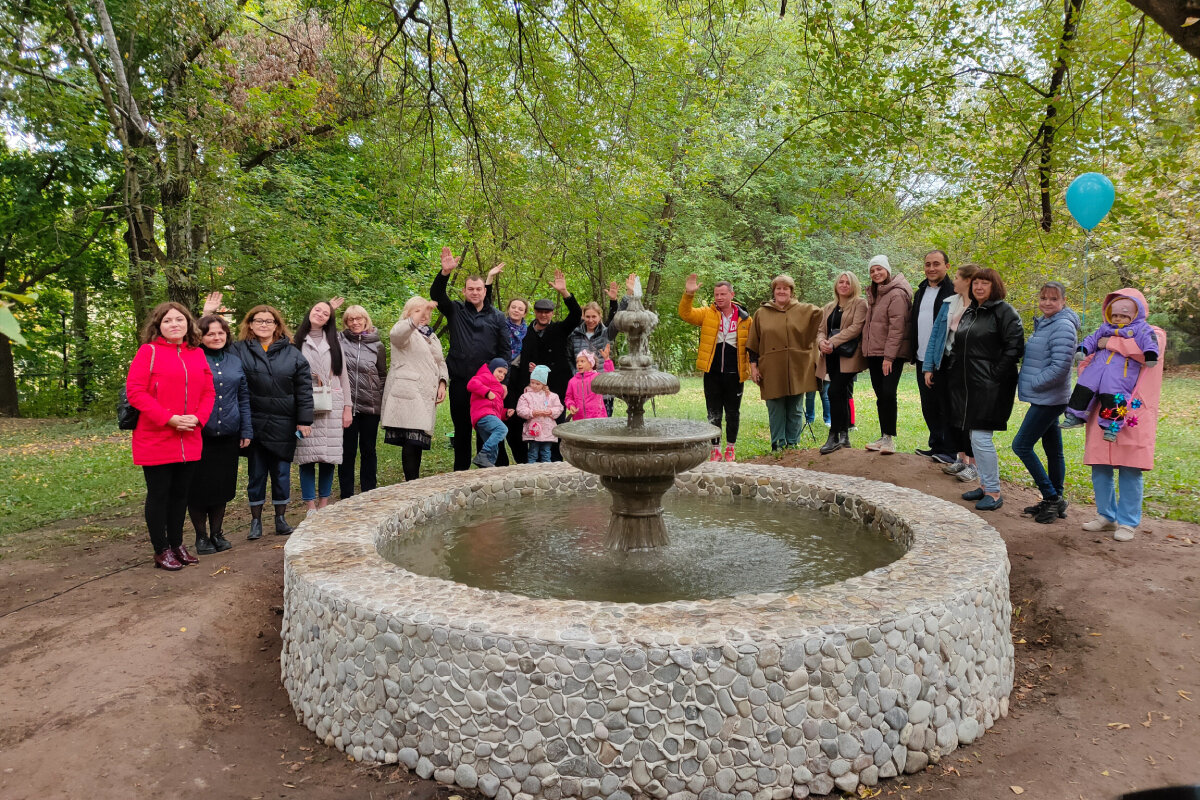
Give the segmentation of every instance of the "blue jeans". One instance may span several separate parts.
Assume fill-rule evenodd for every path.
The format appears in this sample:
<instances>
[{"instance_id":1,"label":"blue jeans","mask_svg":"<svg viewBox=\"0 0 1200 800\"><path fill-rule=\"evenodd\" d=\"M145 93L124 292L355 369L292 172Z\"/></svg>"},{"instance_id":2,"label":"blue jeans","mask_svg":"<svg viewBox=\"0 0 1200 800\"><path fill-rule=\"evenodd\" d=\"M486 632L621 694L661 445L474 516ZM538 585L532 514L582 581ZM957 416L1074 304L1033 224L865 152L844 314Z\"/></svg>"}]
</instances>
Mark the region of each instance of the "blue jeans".
<instances>
[{"instance_id":1,"label":"blue jeans","mask_svg":"<svg viewBox=\"0 0 1200 800\"><path fill-rule=\"evenodd\" d=\"M1129 467L1115 467L1107 465L1092 465L1092 480L1098 514L1106 519L1131 528L1137 528L1140 523L1144 490L1143 470ZM1113 470L1119 470L1119 498L1118 498L1113 476Z\"/></svg>"},{"instance_id":2,"label":"blue jeans","mask_svg":"<svg viewBox=\"0 0 1200 800\"><path fill-rule=\"evenodd\" d=\"M475 424L477 432L485 438L481 451L492 461L496 460L499 446L504 441L508 431L506 424L494 415L486 415L478 420Z\"/></svg>"},{"instance_id":3,"label":"blue jeans","mask_svg":"<svg viewBox=\"0 0 1200 800\"><path fill-rule=\"evenodd\" d=\"M826 380L820 380L820 392L823 422L827 427L831 421L830 415L829 382ZM815 401L817 392L806 392L804 396L805 410L805 419L808 424L812 424L815 420Z\"/></svg>"},{"instance_id":4,"label":"blue jeans","mask_svg":"<svg viewBox=\"0 0 1200 800\"><path fill-rule=\"evenodd\" d=\"M335 465L324 463L309 463L299 465L299 475L302 494L302 499L307 502L316 500L318 496L318 488L317 484L319 479L319 497L328 498L331 494ZM315 468L319 467L319 471Z\"/></svg>"},{"instance_id":5,"label":"blue jeans","mask_svg":"<svg viewBox=\"0 0 1200 800\"><path fill-rule=\"evenodd\" d=\"M1065 459L1058 420L1066 405L1041 405L1031 404L1017 433L1012 442L1012 451L1018 456L1033 479L1044 500L1056 500L1062 496L1065 476ZM1034 450L1034 445L1040 440L1045 452L1049 474L1042 464Z\"/></svg>"},{"instance_id":6,"label":"blue jeans","mask_svg":"<svg viewBox=\"0 0 1200 800\"><path fill-rule=\"evenodd\" d=\"M804 422L802 406L803 394L797 394L766 400L771 441L772 450L797 446Z\"/></svg>"},{"instance_id":7,"label":"blue jeans","mask_svg":"<svg viewBox=\"0 0 1200 800\"><path fill-rule=\"evenodd\" d=\"M551 442L546 442L530 440L526 442L528 451L527 460L528 465L540 462L547 463L551 463Z\"/></svg>"},{"instance_id":8,"label":"blue jeans","mask_svg":"<svg viewBox=\"0 0 1200 800\"><path fill-rule=\"evenodd\" d=\"M970 439L982 488L988 493L993 494L1000 492L999 461L993 438L994 432L989 430L970 430Z\"/></svg>"},{"instance_id":9,"label":"blue jeans","mask_svg":"<svg viewBox=\"0 0 1200 800\"><path fill-rule=\"evenodd\" d=\"M252 440L248 453L248 478L247 495L250 506L260 506L266 503L266 487L268 476L270 477L272 501L275 504L287 504L290 499L290 472L291 462L282 460Z\"/></svg>"}]
</instances>

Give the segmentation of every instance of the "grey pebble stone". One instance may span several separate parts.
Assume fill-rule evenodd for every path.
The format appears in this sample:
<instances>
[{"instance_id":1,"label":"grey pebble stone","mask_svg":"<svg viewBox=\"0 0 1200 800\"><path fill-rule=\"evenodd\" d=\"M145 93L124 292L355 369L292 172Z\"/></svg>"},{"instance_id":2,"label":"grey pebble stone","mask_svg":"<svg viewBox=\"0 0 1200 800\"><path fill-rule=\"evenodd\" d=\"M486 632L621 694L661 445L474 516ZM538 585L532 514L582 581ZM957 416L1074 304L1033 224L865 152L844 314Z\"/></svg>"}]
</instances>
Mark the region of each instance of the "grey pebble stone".
<instances>
[{"instance_id":1,"label":"grey pebble stone","mask_svg":"<svg viewBox=\"0 0 1200 800\"><path fill-rule=\"evenodd\" d=\"M908 715L908 721L916 725L925 722L929 719L933 709L932 705L928 702L924 700L918 700L910 704Z\"/></svg>"},{"instance_id":2,"label":"grey pebble stone","mask_svg":"<svg viewBox=\"0 0 1200 800\"><path fill-rule=\"evenodd\" d=\"M478 776L473 766L460 763L454 771L453 776L453 782L459 786L469 789L475 788L478 783Z\"/></svg>"},{"instance_id":3,"label":"grey pebble stone","mask_svg":"<svg viewBox=\"0 0 1200 800\"><path fill-rule=\"evenodd\" d=\"M428 779L434 774L434 764L427 758L423 756L418 759L415 769L418 776L424 779Z\"/></svg>"},{"instance_id":4,"label":"grey pebble stone","mask_svg":"<svg viewBox=\"0 0 1200 800\"><path fill-rule=\"evenodd\" d=\"M851 761L844 759L833 759L829 765L829 774L836 778L846 774L851 771Z\"/></svg>"},{"instance_id":5,"label":"grey pebble stone","mask_svg":"<svg viewBox=\"0 0 1200 800\"><path fill-rule=\"evenodd\" d=\"M397 754L400 763L410 770L414 770L417 765L419 756L415 748L407 747L400 749Z\"/></svg>"},{"instance_id":6,"label":"grey pebble stone","mask_svg":"<svg viewBox=\"0 0 1200 800\"><path fill-rule=\"evenodd\" d=\"M857 775L853 773L849 773L837 778L834 782L837 788L846 793L853 793L857 788L859 783L859 779Z\"/></svg>"},{"instance_id":7,"label":"grey pebble stone","mask_svg":"<svg viewBox=\"0 0 1200 800\"><path fill-rule=\"evenodd\" d=\"M485 797L495 797L498 789L500 788L500 779L494 775L490 774L486 774L478 777L477 788Z\"/></svg>"},{"instance_id":8,"label":"grey pebble stone","mask_svg":"<svg viewBox=\"0 0 1200 800\"><path fill-rule=\"evenodd\" d=\"M980 727L978 721L972 717L967 717L960 722L957 727L958 740L961 745L969 744L975 741L979 737Z\"/></svg>"},{"instance_id":9,"label":"grey pebble stone","mask_svg":"<svg viewBox=\"0 0 1200 800\"><path fill-rule=\"evenodd\" d=\"M450 784L454 782L455 774L455 770L444 767L436 769L433 774L434 779L439 783Z\"/></svg>"},{"instance_id":10,"label":"grey pebble stone","mask_svg":"<svg viewBox=\"0 0 1200 800\"><path fill-rule=\"evenodd\" d=\"M907 760L904 766L904 772L911 774L919 772L925 769L929 763L929 756L924 752L912 751L908 751Z\"/></svg>"}]
</instances>

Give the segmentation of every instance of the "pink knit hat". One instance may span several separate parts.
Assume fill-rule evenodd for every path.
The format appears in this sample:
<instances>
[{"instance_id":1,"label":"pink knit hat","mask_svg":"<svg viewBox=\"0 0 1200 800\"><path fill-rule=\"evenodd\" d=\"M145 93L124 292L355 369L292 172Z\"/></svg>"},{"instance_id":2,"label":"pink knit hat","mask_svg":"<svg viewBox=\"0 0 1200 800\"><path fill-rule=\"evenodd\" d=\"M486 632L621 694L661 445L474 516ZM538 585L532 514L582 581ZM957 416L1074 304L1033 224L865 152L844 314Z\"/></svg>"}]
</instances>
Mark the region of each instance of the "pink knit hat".
<instances>
[{"instance_id":1,"label":"pink knit hat","mask_svg":"<svg viewBox=\"0 0 1200 800\"><path fill-rule=\"evenodd\" d=\"M596 356L589 350L581 350L577 357L580 356L584 357L588 362L591 369L595 369L596 365Z\"/></svg>"}]
</instances>

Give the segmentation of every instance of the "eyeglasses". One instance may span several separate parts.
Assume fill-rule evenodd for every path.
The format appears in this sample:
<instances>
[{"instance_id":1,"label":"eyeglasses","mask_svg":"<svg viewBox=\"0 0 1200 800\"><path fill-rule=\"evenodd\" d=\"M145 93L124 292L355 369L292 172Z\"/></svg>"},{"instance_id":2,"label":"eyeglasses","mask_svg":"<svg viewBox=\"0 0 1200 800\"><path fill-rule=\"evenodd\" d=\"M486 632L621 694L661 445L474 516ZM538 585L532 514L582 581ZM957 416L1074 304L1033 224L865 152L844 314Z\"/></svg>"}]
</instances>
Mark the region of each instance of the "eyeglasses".
<instances>
[{"instance_id":1,"label":"eyeglasses","mask_svg":"<svg viewBox=\"0 0 1200 800\"><path fill-rule=\"evenodd\" d=\"M270 325L275 326L276 324L274 318L256 318L251 320L251 324L258 325Z\"/></svg>"}]
</instances>

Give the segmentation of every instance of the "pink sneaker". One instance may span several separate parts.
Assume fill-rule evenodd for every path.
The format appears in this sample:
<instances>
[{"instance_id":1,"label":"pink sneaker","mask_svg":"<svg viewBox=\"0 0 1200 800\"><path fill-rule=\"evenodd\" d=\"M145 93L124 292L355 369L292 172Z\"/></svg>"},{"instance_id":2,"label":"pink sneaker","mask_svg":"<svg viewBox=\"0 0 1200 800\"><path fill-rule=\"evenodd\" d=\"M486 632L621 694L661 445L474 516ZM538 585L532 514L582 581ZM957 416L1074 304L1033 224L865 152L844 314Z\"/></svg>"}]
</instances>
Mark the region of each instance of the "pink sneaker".
<instances>
[{"instance_id":1,"label":"pink sneaker","mask_svg":"<svg viewBox=\"0 0 1200 800\"><path fill-rule=\"evenodd\" d=\"M709 460L711 462L721 462L723 459L719 447L714 446L712 449Z\"/></svg>"},{"instance_id":2,"label":"pink sneaker","mask_svg":"<svg viewBox=\"0 0 1200 800\"><path fill-rule=\"evenodd\" d=\"M727 444L724 454L724 461L731 463L736 461L735 452L735 446L732 444Z\"/></svg>"}]
</instances>

